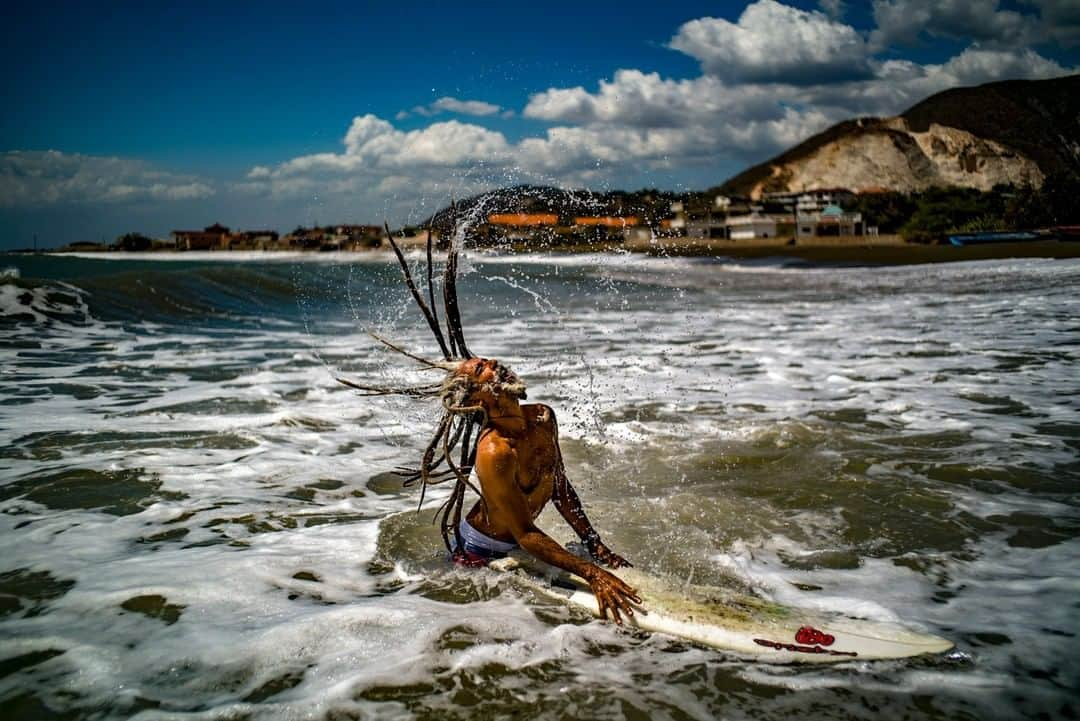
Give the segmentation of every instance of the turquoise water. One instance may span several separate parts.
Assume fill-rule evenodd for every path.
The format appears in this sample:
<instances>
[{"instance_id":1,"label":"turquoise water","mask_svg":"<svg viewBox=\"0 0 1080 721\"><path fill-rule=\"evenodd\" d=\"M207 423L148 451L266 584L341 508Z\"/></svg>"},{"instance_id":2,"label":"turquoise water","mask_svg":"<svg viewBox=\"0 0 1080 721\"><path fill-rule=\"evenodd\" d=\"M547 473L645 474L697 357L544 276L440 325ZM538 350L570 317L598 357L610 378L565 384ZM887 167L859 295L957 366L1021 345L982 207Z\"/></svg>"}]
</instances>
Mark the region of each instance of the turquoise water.
<instances>
[{"instance_id":1,"label":"turquoise water","mask_svg":"<svg viewBox=\"0 0 1080 721\"><path fill-rule=\"evenodd\" d=\"M9 718L487 718L517 714L556 718L1076 718L1080 582L1079 262L1017 260L911 267L855 268L585 255L468 257L460 289L470 346L513 366L530 386L529 396L557 411L569 473L603 537L638 566L680 582L735 584L782 603L907 624L955 640L957 651L941 657L823 667L772 666L579 618L489 574L446 569L437 531L387 472L422 451L434 413L420 402L357 397L333 379L415 380L414 369L374 346L369 328L430 355L432 345L388 258L175 259L0 258L0 702ZM552 513L540 523L563 541L569 532Z\"/></svg>"}]
</instances>

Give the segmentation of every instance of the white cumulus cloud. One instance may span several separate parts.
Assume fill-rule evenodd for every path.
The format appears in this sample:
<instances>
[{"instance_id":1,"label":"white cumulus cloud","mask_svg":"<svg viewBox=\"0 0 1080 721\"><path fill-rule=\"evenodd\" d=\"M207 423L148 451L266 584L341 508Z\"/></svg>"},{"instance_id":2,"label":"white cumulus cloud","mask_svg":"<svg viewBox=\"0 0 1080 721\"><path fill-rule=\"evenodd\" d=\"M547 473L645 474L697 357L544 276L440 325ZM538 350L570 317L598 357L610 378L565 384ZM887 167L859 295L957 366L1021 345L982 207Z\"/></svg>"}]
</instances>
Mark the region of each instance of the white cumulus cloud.
<instances>
[{"instance_id":1,"label":"white cumulus cloud","mask_svg":"<svg viewBox=\"0 0 1080 721\"><path fill-rule=\"evenodd\" d=\"M143 200L168 201L201 199L214 195L214 189L208 184L196 178L156 170L142 161L118 157L85 155L55 151L16 151L0 153L0 205L7 207L36 207L72 203L118 203Z\"/></svg>"},{"instance_id":2,"label":"white cumulus cloud","mask_svg":"<svg viewBox=\"0 0 1080 721\"><path fill-rule=\"evenodd\" d=\"M758 120L772 118L783 113L777 88L764 85L730 85L715 77L706 75L691 79L678 80L662 78L659 74L626 69L617 71L611 80L600 80L597 93L591 93L581 87L564 89L553 88L532 96L523 112L526 117L580 125L591 124L622 125L647 128L670 127L686 127L717 122L719 114L731 119Z\"/></svg>"},{"instance_id":3,"label":"white cumulus cloud","mask_svg":"<svg viewBox=\"0 0 1080 721\"><path fill-rule=\"evenodd\" d=\"M782 82L792 84L815 84L870 76L868 49L865 40L854 28L818 11L806 11L771 0L760 0L746 7L736 23L719 18L701 18L684 23L670 42L670 46L699 60L705 73L736 83Z\"/></svg>"},{"instance_id":4,"label":"white cumulus cloud","mask_svg":"<svg viewBox=\"0 0 1080 721\"><path fill-rule=\"evenodd\" d=\"M1064 76L1076 71L1076 69L1068 69L1030 49L1012 50L997 50L972 46L942 65L932 67L931 74L940 74L940 81L950 86L979 84L1000 79L1038 79Z\"/></svg>"},{"instance_id":5,"label":"white cumulus cloud","mask_svg":"<svg viewBox=\"0 0 1080 721\"><path fill-rule=\"evenodd\" d=\"M502 106L479 100L463 100L448 96L444 96L427 105L415 106L410 112L419 115L429 117L445 112L466 115L483 117L507 113ZM411 115L406 110L397 114L397 119L403 119Z\"/></svg>"},{"instance_id":6,"label":"white cumulus cloud","mask_svg":"<svg viewBox=\"0 0 1080 721\"><path fill-rule=\"evenodd\" d=\"M971 46L944 63L923 65L905 60L889 60L876 64L876 77L870 80L851 83L803 88L790 95L790 101L817 108L834 118L868 115L888 116L898 114L918 102L938 92L960 86L972 86L1007 79L1044 79L1058 77L1077 72L1076 68L1067 68L1029 49L1015 50L990 49Z\"/></svg>"}]
</instances>

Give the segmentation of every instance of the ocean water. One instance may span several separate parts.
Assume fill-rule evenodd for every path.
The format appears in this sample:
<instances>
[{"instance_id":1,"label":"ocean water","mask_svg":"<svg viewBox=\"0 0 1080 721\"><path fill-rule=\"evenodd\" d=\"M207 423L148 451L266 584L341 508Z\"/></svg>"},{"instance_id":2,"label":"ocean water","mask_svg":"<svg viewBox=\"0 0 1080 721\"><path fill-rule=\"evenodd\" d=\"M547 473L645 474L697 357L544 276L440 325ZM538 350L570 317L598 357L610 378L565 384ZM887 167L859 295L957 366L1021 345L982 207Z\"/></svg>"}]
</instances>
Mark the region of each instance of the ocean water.
<instances>
[{"instance_id":1,"label":"ocean water","mask_svg":"<svg viewBox=\"0 0 1080 721\"><path fill-rule=\"evenodd\" d=\"M619 719L1075 719L1080 681L1080 261L1017 260L885 268L839 268L626 256L469 256L459 292L472 350L507 362L558 415L569 474L604 540L639 567L679 582L734 584L783 603L902 623L955 640L956 650L944 656L823 666L773 665L616 628L531 596L492 572L449 569L431 515L447 492L436 488L416 514L417 497L388 472L421 453L436 413L422 402L358 397L334 376L385 383L423 378L407 361L376 346L369 329L431 356L433 345L390 260L381 256L98 258L0 256L0 714L6 719L476 719L505 717ZM548 511L540 525L565 542L570 530Z\"/></svg>"}]
</instances>

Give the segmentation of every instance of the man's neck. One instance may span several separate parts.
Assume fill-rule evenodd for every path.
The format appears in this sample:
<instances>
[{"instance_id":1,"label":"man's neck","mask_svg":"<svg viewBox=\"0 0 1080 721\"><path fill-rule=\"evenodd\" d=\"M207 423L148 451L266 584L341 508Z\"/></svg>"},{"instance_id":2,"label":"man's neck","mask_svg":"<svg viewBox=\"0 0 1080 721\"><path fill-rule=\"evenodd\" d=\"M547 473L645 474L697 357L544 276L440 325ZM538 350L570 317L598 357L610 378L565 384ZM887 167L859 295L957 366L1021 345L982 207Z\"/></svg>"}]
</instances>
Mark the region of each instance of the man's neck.
<instances>
[{"instance_id":1,"label":"man's neck","mask_svg":"<svg viewBox=\"0 0 1080 721\"><path fill-rule=\"evenodd\" d=\"M518 436L526 430L527 424L524 414L517 399L507 396L499 396L492 408L488 410L487 425L503 435Z\"/></svg>"}]
</instances>

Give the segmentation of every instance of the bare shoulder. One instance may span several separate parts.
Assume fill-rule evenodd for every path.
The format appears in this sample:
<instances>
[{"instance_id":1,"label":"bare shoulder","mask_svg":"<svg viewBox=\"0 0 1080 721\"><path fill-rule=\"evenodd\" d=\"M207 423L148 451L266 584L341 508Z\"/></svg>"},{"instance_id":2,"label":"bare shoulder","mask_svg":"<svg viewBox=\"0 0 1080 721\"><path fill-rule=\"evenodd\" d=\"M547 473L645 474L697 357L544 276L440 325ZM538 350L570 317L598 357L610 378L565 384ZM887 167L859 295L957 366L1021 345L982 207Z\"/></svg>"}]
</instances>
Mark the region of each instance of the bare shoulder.
<instances>
[{"instance_id":1,"label":"bare shoulder","mask_svg":"<svg viewBox=\"0 0 1080 721\"><path fill-rule=\"evenodd\" d=\"M497 433L486 433L481 437L477 447L477 467L502 468L514 465L517 459L517 454L513 445L505 438Z\"/></svg>"}]
</instances>

